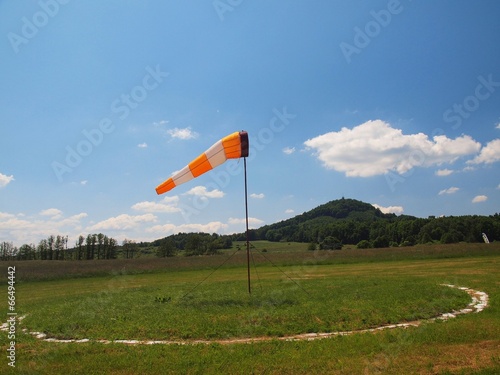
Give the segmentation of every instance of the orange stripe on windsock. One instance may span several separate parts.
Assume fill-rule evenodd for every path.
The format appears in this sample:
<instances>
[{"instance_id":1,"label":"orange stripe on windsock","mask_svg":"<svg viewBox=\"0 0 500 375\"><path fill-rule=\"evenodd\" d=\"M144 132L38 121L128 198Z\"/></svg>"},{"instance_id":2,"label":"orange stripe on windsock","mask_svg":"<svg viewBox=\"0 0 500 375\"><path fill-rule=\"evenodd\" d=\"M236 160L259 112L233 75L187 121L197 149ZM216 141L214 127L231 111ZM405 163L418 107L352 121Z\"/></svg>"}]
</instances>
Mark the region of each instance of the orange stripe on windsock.
<instances>
[{"instance_id":1,"label":"orange stripe on windsock","mask_svg":"<svg viewBox=\"0 0 500 375\"><path fill-rule=\"evenodd\" d=\"M164 182L156 187L156 191L158 195L162 194L174 188L176 185L172 178L169 178Z\"/></svg>"},{"instance_id":2,"label":"orange stripe on windsock","mask_svg":"<svg viewBox=\"0 0 500 375\"><path fill-rule=\"evenodd\" d=\"M228 159L233 158L237 158L241 157L241 149L240 132L236 132L232 134L223 138L222 142L226 156Z\"/></svg>"},{"instance_id":3,"label":"orange stripe on windsock","mask_svg":"<svg viewBox=\"0 0 500 375\"><path fill-rule=\"evenodd\" d=\"M189 167L194 177L197 177L202 174L212 169L212 167L205 153L203 153L190 163L189 162Z\"/></svg>"}]
</instances>

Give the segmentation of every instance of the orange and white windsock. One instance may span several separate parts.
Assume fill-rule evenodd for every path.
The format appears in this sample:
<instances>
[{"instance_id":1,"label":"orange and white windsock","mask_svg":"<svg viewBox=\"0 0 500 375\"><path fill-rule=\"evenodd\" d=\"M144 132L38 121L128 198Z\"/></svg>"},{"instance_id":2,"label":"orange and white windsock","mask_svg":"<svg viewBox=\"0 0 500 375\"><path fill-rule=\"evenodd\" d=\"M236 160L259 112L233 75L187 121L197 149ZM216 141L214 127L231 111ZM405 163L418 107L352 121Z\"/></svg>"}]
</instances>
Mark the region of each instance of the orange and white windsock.
<instances>
[{"instance_id":1,"label":"orange and white windsock","mask_svg":"<svg viewBox=\"0 0 500 375\"><path fill-rule=\"evenodd\" d=\"M169 191L175 187L201 175L222 164L228 159L247 157L249 153L249 148L248 133L245 131L239 131L231 134L223 138L217 142L206 151L192 161L185 167L156 187L157 194L162 194Z\"/></svg>"}]
</instances>

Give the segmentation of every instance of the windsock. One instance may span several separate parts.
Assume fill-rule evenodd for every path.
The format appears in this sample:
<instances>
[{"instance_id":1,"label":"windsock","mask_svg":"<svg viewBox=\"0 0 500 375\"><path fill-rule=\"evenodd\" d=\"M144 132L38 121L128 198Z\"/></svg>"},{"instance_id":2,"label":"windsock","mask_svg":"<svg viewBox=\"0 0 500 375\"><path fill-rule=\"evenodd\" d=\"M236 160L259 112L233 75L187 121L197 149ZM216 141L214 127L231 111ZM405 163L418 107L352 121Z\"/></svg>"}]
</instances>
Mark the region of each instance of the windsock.
<instances>
[{"instance_id":1,"label":"windsock","mask_svg":"<svg viewBox=\"0 0 500 375\"><path fill-rule=\"evenodd\" d=\"M248 156L249 152L249 146L248 133L245 131L238 131L227 136L218 141L207 150L192 161L189 164L156 187L156 191L159 195L169 191L175 187L191 180L201 175L222 164L228 159L234 159Z\"/></svg>"}]
</instances>

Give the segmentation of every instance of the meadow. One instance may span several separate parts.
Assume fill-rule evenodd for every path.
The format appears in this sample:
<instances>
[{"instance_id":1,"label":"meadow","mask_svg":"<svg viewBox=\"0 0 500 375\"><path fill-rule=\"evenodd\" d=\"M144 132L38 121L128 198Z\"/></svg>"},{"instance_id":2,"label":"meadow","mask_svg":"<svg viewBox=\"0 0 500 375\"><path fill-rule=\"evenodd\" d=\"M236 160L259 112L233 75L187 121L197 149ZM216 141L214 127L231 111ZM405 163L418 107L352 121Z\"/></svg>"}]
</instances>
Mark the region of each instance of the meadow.
<instances>
[{"instance_id":1,"label":"meadow","mask_svg":"<svg viewBox=\"0 0 500 375\"><path fill-rule=\"evenodd\" d=\"M217 256L203 257L146 258L79 262L43 262L39 261L5 262L3 267L16 266L16 312L25 318L16 326L16 369L9 368L6 356L0 362L0 373L47 374L179 374L436 374L500 374L500 319L499 244L455 244L369 250L307 251L307 244L256 241L252 250L252 294L247 291L246 259L243 243ZM484 311L460 316L446 321L425 322L430 318L467 306L471 297L462 291L441 284L464 286L489 293L489 306ZM357 331L369 328L423 319L419 326L334 337L312 341L288 341L279 339L287 336L311 332ZM168 340L176 344L131 345L120 343L103 343L98 340ZM23 330L40 332L51 338L90 340L85 342L46 342ZM3 287L0 314L7 320L7 287ZM10 343L4 331L0 343L5 354ZM251 343L231 343L231 340L267 339Z\"/></svg>"}]
</instances>

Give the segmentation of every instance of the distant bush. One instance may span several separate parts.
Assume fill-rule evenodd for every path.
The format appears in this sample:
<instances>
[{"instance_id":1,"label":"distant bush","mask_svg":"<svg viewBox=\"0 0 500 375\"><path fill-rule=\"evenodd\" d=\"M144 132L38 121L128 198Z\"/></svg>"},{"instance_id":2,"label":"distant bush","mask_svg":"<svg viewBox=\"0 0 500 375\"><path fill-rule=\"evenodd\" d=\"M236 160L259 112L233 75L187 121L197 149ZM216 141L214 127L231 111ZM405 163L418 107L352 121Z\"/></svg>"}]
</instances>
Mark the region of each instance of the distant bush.
<instances>
[{"instance_id":1,"label":"distant bush","mask_svg":"<svg viewBox=\"0 0 500 375\"><path fill-rule=\"evenodd\" d=\"M367 240L363 240L359 242L356 247L359 249L365 249L372 248L372 247L371 243Z\"/></svg>"}]
</instances>

